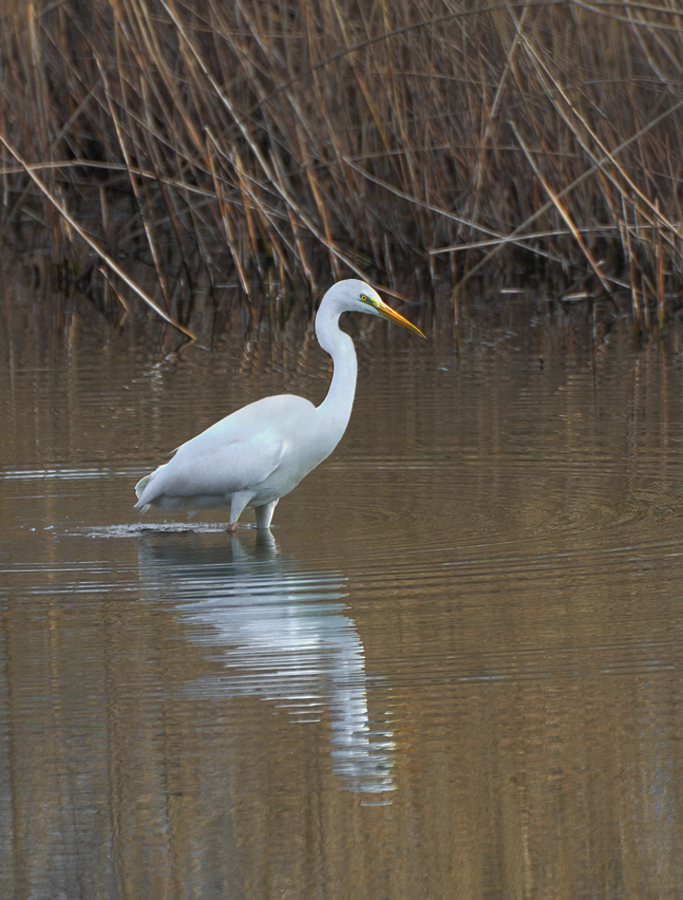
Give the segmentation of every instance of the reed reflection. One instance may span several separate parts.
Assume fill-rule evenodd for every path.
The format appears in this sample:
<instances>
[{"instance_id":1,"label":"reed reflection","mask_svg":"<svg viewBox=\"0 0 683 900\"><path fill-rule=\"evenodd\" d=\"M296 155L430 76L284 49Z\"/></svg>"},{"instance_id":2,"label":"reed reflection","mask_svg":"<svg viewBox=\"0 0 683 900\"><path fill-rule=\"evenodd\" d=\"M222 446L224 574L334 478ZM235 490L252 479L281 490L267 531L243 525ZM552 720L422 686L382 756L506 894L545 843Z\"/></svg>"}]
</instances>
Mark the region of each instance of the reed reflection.
<instances>
[{"instance_id":1,"label":"reed reflection","mask_svg":"<svg viewBox=\"0 0 683 900\"><path fill-rule=\"evenodd\" d=\"M393 734L381 723L371 723L368 704L368 681L363 644L342 600L347 596L345 575L334 571L315 571L280 553L271 533L257 533L254 543L232 536L221 546L203 546L201 540L144 537L139 544L140 583L157 599L171 600L187 627L187 639L202 645L224 670L215 676L201 676L185 686L190 696L220 700L241 696L258 697L283 709L298 722L320 721L327 707L330 724L330 751L332 771L341 778L344 789L362 792L393 791Z\"/></svg>"}]
</instances>

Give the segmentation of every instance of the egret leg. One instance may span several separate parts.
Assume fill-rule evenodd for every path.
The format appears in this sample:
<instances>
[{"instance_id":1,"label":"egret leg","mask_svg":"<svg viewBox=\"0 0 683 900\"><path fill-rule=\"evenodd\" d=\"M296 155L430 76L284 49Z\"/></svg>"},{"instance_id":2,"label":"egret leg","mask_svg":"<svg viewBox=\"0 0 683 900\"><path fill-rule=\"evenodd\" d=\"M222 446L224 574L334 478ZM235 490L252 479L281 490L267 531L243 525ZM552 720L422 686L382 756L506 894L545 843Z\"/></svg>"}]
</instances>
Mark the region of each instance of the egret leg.
<instances>
[{"instance_id":1,"label":"egret leg","mask_svg":"<svg viewBox=\"0 0 683 900\"><path fill-rule=\"evenodd\" d=\"M241 491L233 494L232 496L230 510L230 519L228 528L228 532L234 532L235 530L237 521L247 505L253 496L253 493L248 491Z\"/></svg>"},{"instance_id":2,"label":"egret leg","mask_svg":"<svg viewBox=\"0 0 683 900\"><path fill-rule=\"evenodd\" d=\"M275 508L278 502L278 498L270 503L260 506L255 508L257 529L269 529Z\"/></svg>"}]
</instances>

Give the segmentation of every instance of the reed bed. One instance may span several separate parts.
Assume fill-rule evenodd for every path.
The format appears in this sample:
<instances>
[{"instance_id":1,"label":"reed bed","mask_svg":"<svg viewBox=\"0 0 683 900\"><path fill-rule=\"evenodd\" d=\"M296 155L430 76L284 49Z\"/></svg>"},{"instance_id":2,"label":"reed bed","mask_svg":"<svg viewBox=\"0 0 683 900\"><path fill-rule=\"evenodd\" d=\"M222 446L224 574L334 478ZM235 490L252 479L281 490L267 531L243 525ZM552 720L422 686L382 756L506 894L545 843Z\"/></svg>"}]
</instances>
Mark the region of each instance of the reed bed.
<instances>
[{"instance_id":1,"label":"reed bed","mask_svg":"<svg viewBox=\"0 0 683 900\"><path fill-rule=\"evenodd\" d=\"M53 277L106 303L130 305L136 295L185 330L195 310L241 298L251 306L265 293L277 303L304 284L313 298L333 279L356 274L401 296L407 273L439 295L457 297L466 285L539 279L560 295L627 297L637 327L645 332L677 310L683 290L681 187L683 160L683 8L672 3L445 0L192 0L0 0L0 233L5 261L30 253L39 277Z\"/></svg>"}]
</instances>

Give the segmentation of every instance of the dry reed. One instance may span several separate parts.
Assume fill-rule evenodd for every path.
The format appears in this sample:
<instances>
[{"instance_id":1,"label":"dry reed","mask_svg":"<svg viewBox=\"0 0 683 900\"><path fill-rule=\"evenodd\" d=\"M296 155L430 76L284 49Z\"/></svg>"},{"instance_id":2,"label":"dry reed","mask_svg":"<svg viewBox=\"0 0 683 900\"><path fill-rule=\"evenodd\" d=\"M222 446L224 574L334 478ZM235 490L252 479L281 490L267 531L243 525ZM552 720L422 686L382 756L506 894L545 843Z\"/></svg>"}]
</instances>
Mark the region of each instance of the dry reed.
<instances>
[{"instance_id":1,"label":"dry reed","mask_svg":"<svg viewBox=\"0 0 683 900\"><path fill-rule=\"evenodd\" d=\"M136 290L168 318L186 327L197 296L218 297L226 281L251 303L256 291L279 297L304 282L315 295L331 279L354 273L399 293L407 270L430 282L437 293L479 278L542 277L557 287L629 295L635 323L643 331L676 310L683 283L681 188L683 161L683 9L666 2L453 2L449 0L372 0L371 4L334 0L87 0L0 0L0 236L6 251L39 247L44 264L84 288L96 284L113 298L135 265L148 267L150 291Z\"/></svg>"}]
</instances>

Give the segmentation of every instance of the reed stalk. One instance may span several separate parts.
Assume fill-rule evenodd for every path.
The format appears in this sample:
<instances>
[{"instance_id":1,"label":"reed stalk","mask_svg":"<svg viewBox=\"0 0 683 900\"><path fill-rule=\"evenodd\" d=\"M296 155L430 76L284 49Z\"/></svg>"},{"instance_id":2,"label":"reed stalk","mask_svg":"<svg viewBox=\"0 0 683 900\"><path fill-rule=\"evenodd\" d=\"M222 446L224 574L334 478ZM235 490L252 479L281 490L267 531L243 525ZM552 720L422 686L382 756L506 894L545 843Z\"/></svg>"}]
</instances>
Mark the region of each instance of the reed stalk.
<instances>
[{"instance_id":1,"label":"reed stalk","mask_svg":"<svg viewBox=\"0 0 683 900\"><path fill-rule=\"evenodd\" d=\"M228 288L252 306L257 287L279 297L303 285L316 296L334 278L357 275L401 297L407 272L415 272L435 294L460 297L465 283L541 278L557 292L582 290L628 297L637 330L665 322L683 295L681 196L683 161L683 9L652 2L612 2L392 0L358 4L344 0L198 0L190 5L176 0L1 0L0 5L0 135L0 234L5 254L39 245L53 264L92 267L101 290L132 291L185 330L199 282L210 281L213 304ZM131 262L146 266L146 285L131 287Z\"/></svg>"}]
</instances>

